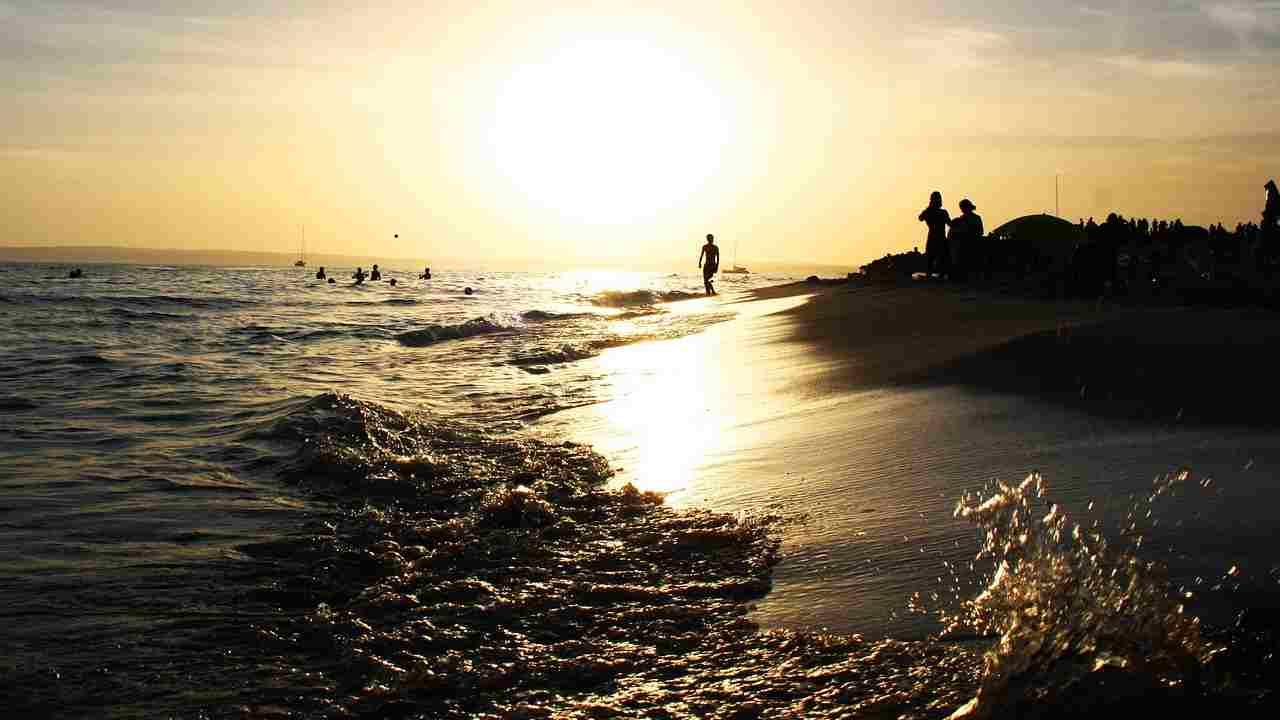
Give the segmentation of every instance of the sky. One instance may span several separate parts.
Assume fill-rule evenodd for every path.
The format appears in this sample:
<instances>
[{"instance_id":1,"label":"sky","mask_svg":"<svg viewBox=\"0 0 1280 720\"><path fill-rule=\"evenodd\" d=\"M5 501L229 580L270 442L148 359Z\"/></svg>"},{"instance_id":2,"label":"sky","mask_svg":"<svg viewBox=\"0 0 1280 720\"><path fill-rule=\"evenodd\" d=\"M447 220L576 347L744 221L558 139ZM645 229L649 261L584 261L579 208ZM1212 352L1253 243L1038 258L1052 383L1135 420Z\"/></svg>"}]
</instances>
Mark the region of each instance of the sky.
<instances>
[{"instance_id":1,"label":"sky","mask_svg":"<svg viewBox=\"0 0 1280 720\"><path fill-rule=\"evenodd\" d=\"M1054 212L1057 175L1060 214L1073 219L1115 211L1132 216L1180 217L1191 223L1257 221L1266 180L1280 173L1280 2L1069 2L1036 0L980 4L948 0L880 2L384 2L353 10L350 3L153 0L74 2L0 1L0 245L111 245L179 249L296 250L304 226L310 251L517 267L531 261L624 266L639 261L694 265L702 235L711 231L742 260L858 264L924 243L916 215L936 188L953 211L961 197L971 197L989 228L1029 212Z\"/></svg>"}]
</instances>

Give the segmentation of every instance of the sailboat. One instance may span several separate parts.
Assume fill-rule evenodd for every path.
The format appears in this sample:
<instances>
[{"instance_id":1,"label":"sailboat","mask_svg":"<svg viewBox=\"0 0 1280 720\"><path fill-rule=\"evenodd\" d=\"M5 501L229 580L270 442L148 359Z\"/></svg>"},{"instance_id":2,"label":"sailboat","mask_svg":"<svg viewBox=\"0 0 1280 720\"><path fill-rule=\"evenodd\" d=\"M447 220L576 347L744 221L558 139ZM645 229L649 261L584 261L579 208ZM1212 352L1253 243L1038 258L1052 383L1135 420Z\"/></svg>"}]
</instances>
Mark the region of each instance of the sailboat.
<instances>
[{"instance_id":1,"label":"sailboat","mask_svg":"<svg viewBox=\"0 0 1280 720\"><path fill-rule=\"evenodd\" d=\"M299 259L294 264L295 267L306 267L305 256L305 226L301 226L301 237Z\"/></svg>"},{"instance_id":2,"label":"sailboat","mask_svg":"<svg viewBox=\"0 0 1280 720\"><path fill-rule=\"evenodd\" d=\"M746 268L737 264L738 254L738 240L735 239L734 263L731 269L721 270L721 274L749 274L750 271Z\"/></svg>"}]
</instances>

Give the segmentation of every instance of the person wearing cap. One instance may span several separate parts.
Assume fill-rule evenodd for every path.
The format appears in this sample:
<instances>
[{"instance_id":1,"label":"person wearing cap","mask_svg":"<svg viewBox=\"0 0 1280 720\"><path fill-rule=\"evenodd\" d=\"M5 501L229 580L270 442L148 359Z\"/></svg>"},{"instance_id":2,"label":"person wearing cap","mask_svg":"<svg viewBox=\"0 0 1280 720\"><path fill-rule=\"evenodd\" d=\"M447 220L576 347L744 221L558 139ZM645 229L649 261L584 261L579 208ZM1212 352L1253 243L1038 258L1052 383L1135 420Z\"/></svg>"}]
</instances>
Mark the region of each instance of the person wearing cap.
<instances>
[{"instance_id":1,"label":"person wearing cap","mask_svg":"<svg viewBox=\"0 0 1280 720\"><path fill-rule=\"evenodd\" d=\"M975 212L976 206L966 197L958 204L962 215L952 220L948 242L954 255L954 274L957 280L965 280L970 274L977 276L985 273L986 257L981 242L984 232L982 218Z\"/></svg>"}]
</instances>

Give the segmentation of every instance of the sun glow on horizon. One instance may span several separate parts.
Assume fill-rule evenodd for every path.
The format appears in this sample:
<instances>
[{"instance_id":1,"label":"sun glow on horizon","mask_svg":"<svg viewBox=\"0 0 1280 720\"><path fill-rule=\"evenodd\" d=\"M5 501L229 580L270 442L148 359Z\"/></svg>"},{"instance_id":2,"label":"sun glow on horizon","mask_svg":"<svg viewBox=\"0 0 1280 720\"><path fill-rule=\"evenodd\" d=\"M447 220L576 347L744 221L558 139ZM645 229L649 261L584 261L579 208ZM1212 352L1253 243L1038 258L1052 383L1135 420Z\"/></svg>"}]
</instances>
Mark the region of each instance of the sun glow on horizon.
<instances>
[{"instance_id":1,"label":"sun glow on horizon","mask_svg":"<svg viewBox=\"0 0 1280 720\"><path fill-rule=\"evenodd\" d=\"M488 139L495 170L530 204L557 213L564 221L615 226L650 219L681 205L708 186L720 169L725 151L735 141L736 127L723 96L686 54L642 36L601 36L578 39L514 69L501 85L494 101Z\"/></svg>"}]
</instances>

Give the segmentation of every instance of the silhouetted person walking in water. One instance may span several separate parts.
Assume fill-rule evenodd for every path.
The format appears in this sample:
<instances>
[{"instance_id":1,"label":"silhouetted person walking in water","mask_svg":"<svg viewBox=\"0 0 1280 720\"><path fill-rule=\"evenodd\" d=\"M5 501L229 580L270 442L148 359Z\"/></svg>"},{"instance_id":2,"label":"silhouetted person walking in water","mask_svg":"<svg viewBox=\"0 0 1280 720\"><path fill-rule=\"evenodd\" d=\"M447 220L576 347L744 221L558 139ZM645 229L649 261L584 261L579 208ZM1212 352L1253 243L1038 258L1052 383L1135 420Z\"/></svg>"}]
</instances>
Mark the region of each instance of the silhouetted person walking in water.
<instances>
[{"instance_id":1,"label":"silhouetted person walking in water","mask_svg":"<svg viewBox=\"0 0 1280 720\"><path fill-rule=\"evenodd\" d=\"M713 234L707 234L706 243L701 249L699 261L699 267L703 270L705 293L709 296L716 294L712 282L713 275L718 271L719 249L714 243Z\"/></svg>"},{"instance_id":2,"label":"silhouetted person walking in water","mask_svg":"<svg viewBox=\"0 0 1280 720\"><path fill-rule=\"evenodd\" d=\"M984 231L981 217L975 213L976 207L969 199L965 198L959 204L961 215L951 221L951 227L948 239L948 243L953 254L953 274L960 280L966 280L970 275L977 276L983 273L985 266L985 247L981 244Z\"/></svg>"},{"instance_id":3,"label":"silhouetted person walking in water","mask_svg":"<svg viewBox=\"0 0 1280 720\"><path fill-rule=\"evenodd\" d=\"M949 214L942 206L942 196L940 192L934 190L931 194L928 207L922 211L918 217L920 221L925 222L928 228L928 233L926 245L926 274L931 276L936 273L940 277L948 271L950 262L946 233L947 226L952 223Z\"/></svg>"},{"instance_id":4,"label":"silhouetted person walking in water","mask_svg":"<svg viewBox=\"0 0 1280 720\"><path fill-rule=\"evenodd\" d=\"M320 266L315 276L316 279L320 279L323 280L327 278L324 266Z\"/></svg>"}]
</instances>

